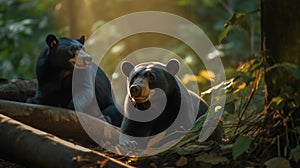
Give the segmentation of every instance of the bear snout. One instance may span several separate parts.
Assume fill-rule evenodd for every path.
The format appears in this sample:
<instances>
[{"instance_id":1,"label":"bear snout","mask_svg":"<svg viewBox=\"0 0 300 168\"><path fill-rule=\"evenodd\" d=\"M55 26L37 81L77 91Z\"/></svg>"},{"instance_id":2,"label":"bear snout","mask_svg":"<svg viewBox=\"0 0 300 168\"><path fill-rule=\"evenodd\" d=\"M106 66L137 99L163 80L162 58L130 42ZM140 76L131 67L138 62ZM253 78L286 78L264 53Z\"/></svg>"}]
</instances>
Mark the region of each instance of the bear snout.
<instances>
[{"instance_id":1,"label":"bear snout","mask_svg":"<svg viewBox=\"0 0 300 168\"><path fill-rule=\"evenodd\" d=\"M149 99L150 91L149 87L149 83L147 79L148 78L137 78L131 85L129 88L130 97L137 103L143 103L148 101Z\"/></svg>"},{"instance_id":2,"label":"bear snout","mask_svg":"<svg viewBox=\"0 0 300 168\"><path fill-rule=\"evenodd\" d=\"M137 85L132 85L130 88L130 93L131 97L138 97L140 95L141 91L141 87Z\"/></svg>"},{"instance_id":3,"label":"bear snout","mask_svg":"<svg viewBox=\"0 0 300 168\"><path fill-rule=\"evenodd\" d=\"M92 60L91 56L81 49L81 50L78 51L77 54L74 59L75 59L75 67L80 69L84 69L88 67L91 64Z\"/></svg>"},{"instance_id":4,"label":"bear snout","mask_svg":"<svg viewBox=\"0 0 300 168\"><path fill-rule=\"evenodd\" d=\"M83 60L86 65L90 65L92 60L92 58L90 57L84 57Z\"/></svg>"}]
</instances>

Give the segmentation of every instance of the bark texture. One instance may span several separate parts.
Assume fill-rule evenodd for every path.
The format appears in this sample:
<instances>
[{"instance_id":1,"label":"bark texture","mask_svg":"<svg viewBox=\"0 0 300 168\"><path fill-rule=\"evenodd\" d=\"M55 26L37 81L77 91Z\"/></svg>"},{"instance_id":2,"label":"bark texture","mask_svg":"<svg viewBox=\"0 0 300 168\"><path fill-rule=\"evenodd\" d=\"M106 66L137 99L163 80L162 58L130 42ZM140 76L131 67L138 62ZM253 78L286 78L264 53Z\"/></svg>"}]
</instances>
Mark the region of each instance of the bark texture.
<instances>
[{"instance_id":1,"label":"bark texture","mask_svg":"<svg viewBox=\"0 0 300 168\"><path fill-rule=\"evenodd\" d=\"M16 79L12 80L4 79L0 79L0 99L7 100L15 101L20 102L25 102L28 97L30 97L34 96L37 85L37 80L30 80Z\"/></svg>"},{"instance_id":2,"label":"bark texture","mask_svg":"<svg viewBox=\"0 0 300 168\"><path fill-rule=\"evenodd\" d=\"M86 132L94 134L97 137L102 137L106 139L113 144L117 144L119 135L119 128L110 126L105 122L83 113L77 112L71 110L54 107L39 105L0 100L0 113L7 116L38 129L55 135L61 138L76 142L86 146L93 146L97 145L93 139ZM111 131L106 129L115 129L115 131ZM110 135L107 135L107 132L110 132ZM81 119L79 121L78 115ZM84 123L84 129L82 126Z\"/></svg>"},{"instance_id":3,"label":"bark texture","mask_svg":"<svg viewBox=\"0 0 300 168\"><path fill-rule=\"evenodd\" d=\"M50 134L33 128L29 126L23 124L10 118L0 114L0 156L10 159L13 159L27 166L34 167L43 167L47 168L60 167L64 168L83 167L132 167L114 159L108 157L103 154L91 150L71 143L63 140L54 136Z\"/></svg>"},{"instance_id":4,"label":"bark texture","mask_svg":"<svg viewBox=\"0 0 300 168\"><path fill-rule=\"evenodd\" d=\"M300 12L299 8L300 4L300 0L291 0L287 1L277 0L261 0L261 19L262 41L262 49L265 53L267 66L269 71L266 72L265 80L267 85L268 91L267 101L269 102L272 98L285 93L288 87L293 92L295 97L300 97L299 93L300 89L299 84L299 78L297 81L293 76L293 69L288 63L294 64L299 66L300 64L300 18L299 20Z\"/></svg>"}]
</instances>

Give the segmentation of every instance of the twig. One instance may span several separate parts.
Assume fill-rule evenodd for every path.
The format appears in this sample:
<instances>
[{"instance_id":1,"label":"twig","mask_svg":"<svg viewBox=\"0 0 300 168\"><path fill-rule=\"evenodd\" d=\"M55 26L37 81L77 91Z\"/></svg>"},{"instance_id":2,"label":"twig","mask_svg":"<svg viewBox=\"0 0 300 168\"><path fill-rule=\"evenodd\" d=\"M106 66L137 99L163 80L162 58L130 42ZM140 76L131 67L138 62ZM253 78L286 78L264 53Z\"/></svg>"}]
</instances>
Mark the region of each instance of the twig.
<instances>
[{"instance_id":1,"label":"twig","mask_svg":"<svg viewBox=\"0 0 300 168\"><path fill-rule=\"evenodd\" d=\"M261 72L262 71L257 71L256 73L258 74L258 78L256 79L254 84L253 85L252 89L249 96L248 97L245 105L243 109L243 110L238 118L238 120L239 120L236 128L234 132L235 137L237 136L237 132L239 127L240 127L242 119L241 121L241 119L244 115L251 102L252 98L254 97L254 93L258 90L258 87L262 77Z\"/></svg>"}]
</instances>

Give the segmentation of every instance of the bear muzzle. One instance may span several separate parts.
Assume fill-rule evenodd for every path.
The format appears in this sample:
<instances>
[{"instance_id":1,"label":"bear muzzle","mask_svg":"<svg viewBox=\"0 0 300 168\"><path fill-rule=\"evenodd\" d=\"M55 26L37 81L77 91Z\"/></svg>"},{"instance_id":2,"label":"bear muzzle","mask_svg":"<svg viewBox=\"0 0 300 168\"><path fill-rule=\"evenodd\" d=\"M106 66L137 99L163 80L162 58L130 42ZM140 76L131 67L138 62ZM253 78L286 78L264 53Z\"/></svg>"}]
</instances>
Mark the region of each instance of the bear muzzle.
<instances>
[{"instance_id":1,"label":"bear muzzle","mask_svg":"<svg viewBox=\"0 0 300 168\"><path fill-rule=\"evenodd\" d=\"M150 90L148 85L149 85L148 81L144 78L139 78L130 86L129 90L130 94L130 98L136 103L144 103L148 101L150 97Z\"/></svg>"},{"instance_id":2,"label":"bear muzzle","mask_svg":"<svg viewBox=\"0 0 300 168\"><path fill-rule=\"evenodd\" d=\"M133 85L130 87L130 91L131 97L136 97L140 95L141 91L141 87L137 85Z\"/></svg>"},{"instance_id":3,"label":"bear muzzle","mask_svg":"<svg viewBox=\"0 0 300 168\"><path fill-rule=\"evenodd\" d=\"M143 103L149 100L149 94L143 95L142 92L142 90L143 92L142 87L135 85L134 85L130 87L130 96L132 100L136 103Z\"/></svg>"},{"instance_id":4,"label":"bear muzzle","mask_svg":"<svg viewBox=\"0 0 300 168\"><path fill-rule=\"evenodd\" d=\"M89 67L92 61L92 59L90 55L85 52L85 51L81 49L77 53L76 51L75 57L70 59L69 62L76 68L80 69L84 69Z\"/></svg>"}]
</instances>

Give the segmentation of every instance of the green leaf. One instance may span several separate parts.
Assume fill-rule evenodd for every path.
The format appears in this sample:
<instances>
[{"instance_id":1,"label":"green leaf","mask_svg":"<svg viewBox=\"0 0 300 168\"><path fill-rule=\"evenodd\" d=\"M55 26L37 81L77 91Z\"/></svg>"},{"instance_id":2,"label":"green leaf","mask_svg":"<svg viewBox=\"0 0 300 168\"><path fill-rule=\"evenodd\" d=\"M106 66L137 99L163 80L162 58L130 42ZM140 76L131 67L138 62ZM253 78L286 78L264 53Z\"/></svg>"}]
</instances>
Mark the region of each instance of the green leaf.
<instances>
[{"instance_id":1,"label":"green leaf","mask_svg":"<svg viewBox=\"0 0 300 168\"><path fill-rule=\"evenodd\" d=\"M226 38L229 31L232 27L233 26L227 25L228 26L225 25L223 30L221 32L219 36L218 37L218 43L221 43L222 42L224 38Z\"/></svg>"},{"instance_id":2,"label":"green leaf","mask_svg":"<svg viewBox=\"0 0 300 168\"><path fill-rule=\"evenodd\" d=\"M280 157L275 157L265 162L264 164L266 167L267 168L291 168L291 166L288 160L284 158Z\"/></svg>"},{"instance_id":3,"label":"green leaf","mask_svg":"<svg viewBox=\"0 0 300 168\"><path fill-rule=\"evenodd\" d=\"M271 102L275 103L277 106L284 100L282 97L278 96L273 98L272 98Z\"/></svg>"},{"instance_id":4,"label":"green leaf","mask_svg":"<svg viewBox=\"0 0 300 168\"><path fill-rule=\"evenodd\" d=\"M202 127L206 119L207 115L207 113L203 115L198 119L196 121L192 128L191 127L190 132L195 132L199 131Z\"/></svg>"},{"instance_id":5,"label":"green leaf","mask_svg":"<svg viewBox=\"0 0 300 168\"><path fill-rule=\"evenodd\" d=\"M231 103L227 103L225 106L225 110L229 113L232 114L235 112L235 106L234 102L229 102Z\"/></svg>"},{"instance_id":6,"label":"green leaf","mask_svg":"<svg viewBox=\"0 0 300 168\"><path fill-rule=\"evenodd\" d=\"M300 127L298 125L295 129L300 136Z\"/></svg>"},{"instance_id":7,"label":"green leaf","mask_svg":"<svg viewBox=\"0 0 300 168\"><path fill-rule=\"evenodd\" d=\"M224 27L224 28L220 34L218 38L218 43L221 43L226 36L227 38L227 35L229 31L232 27L237 25L242 20L246 14L244 13L236 12L236 14L235 12L227 22Z\"/></svg>"},{"instance_id":8,"label":"green leaf","mask_svg":"<svg viewBox=\"0 0 300 168\"><path fill-rule=\"evenodd\" d=\"M239 136L236 140L234 144L233 145L233 150L232 148L233 152L232 150L233 158L235 159L239 157L241 155L246 151L247 151L252 141L252 138L249 136Z\"/></svg>"},{"instance_id":9,"label":"green leaf","mask_svg":"<svg viewBox=\"0 0 300 168\"><path fill-rule=\"evenodd\" d=\"M233 15L226 24L225 26L226 28L226 25L230 25L234 26L238 24L244 17L246 14L244 13L237 12L233 14Z\"/></svg>"},{"instance_id":10,"label":"green leaf","mask_svg":"<svg viewBox=\"0 0 300 168\"><path fill-rule=\"evenodd\" d=\"M298 147L293 148L290 152L290 158L288 159L293 159L297 164L300 160L300 145L296 146Z\"/></svg>"},{"instance_id":11,"label":"green leaf","mask_svg":"<svg viewBox=\"0 0 300 168\"><path fill-rule=\"evenodd\" d=\"M294 71L293 74L296 79L300 79L300 66L297 66Z\"/></svg>"}]
</instances>

